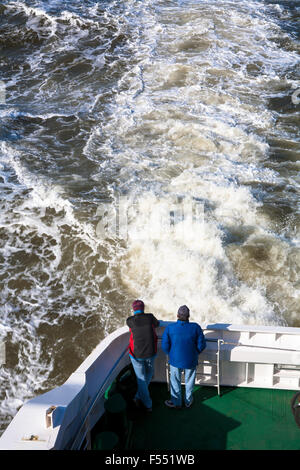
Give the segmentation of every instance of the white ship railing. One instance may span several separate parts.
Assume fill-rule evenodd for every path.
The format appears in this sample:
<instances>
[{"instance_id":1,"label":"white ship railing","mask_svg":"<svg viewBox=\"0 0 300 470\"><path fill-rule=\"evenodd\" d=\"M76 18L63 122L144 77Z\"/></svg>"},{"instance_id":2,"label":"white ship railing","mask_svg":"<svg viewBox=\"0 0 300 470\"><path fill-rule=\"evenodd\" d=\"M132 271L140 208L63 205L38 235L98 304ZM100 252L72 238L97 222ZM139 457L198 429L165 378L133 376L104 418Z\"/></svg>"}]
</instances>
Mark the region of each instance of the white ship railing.
<instances>
[{"instance_id":1,"label":"white ship railing","mask_svg":"<svg viewBox=\"0 0 300 470\"><path fill-rule=\"evenodd\" d=\"M70 450L79 450L82 446L85 439L87 440L86 448L91 451L91 436L90 417L96 406L98 402L103 396L110 383L113 372L115 371L127 352L127 346L110 371L99 390L89 407L89 408L83 421L75 436L73 443L71 445Z\"/></svg>"}]
</instances>

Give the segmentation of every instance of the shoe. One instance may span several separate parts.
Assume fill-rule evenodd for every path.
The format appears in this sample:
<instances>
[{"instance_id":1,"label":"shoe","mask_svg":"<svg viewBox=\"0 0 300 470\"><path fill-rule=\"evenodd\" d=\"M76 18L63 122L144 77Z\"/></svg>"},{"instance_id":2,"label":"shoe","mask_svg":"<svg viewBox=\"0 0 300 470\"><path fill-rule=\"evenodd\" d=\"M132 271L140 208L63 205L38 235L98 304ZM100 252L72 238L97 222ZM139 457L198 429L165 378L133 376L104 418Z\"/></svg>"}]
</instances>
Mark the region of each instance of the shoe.
<instances>
[{"instance_id":1,"label":"shoe","mask_svg":"<svg viewBox=\"0 0 300 470\"><path fill-rule=\"evenodd\" d=\"M134 398L133 401L135 405L137 408L141 408L142 407L142 403L140 399L136 398Z\"/></svg>"},{"instance_id":2,"label":"shoe","mask_svg":"<svg viewBox=\"0 0 300 470\"><path fill-rule=\"evenodd\" d=\"M190 408L192 406L194 399L193 401L193 397L192 397L190 402L189 403L185 403L186 408Z\"/></svg>"},{"instance_id":3,"label":"shoe","mask_svg":"<svg viewBox=\"0 0 300 470\"><path fill-rule=\"evenodd\" d=\"M174 405L174 403L170 400L166 400L165 403L166 406L170 408L180 409L182 407Z\"/></svg>"},{"instance_id":4,"label":"shoe","mask_svg":"<svg viewBox=\"0 0 300 470\"><path fill-rule=\"evenodd\" d=\"M152 407L148 408L146 408L141 400L137 398L134 398L133 401L136 407L137 408L141 410L145 410L149 412L152 412Z\"/></svg>"}]
</instances>

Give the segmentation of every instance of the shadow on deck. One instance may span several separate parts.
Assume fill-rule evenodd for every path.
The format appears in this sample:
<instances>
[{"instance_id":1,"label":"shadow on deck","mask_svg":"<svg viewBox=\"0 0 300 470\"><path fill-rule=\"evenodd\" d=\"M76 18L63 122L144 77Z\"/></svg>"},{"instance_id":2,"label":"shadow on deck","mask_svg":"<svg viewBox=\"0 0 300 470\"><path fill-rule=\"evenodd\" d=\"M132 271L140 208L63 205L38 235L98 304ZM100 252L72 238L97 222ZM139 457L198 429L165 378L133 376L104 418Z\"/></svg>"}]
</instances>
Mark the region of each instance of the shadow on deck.
<instances>
[{"instance_id":1,"label":"shadow on deck","mask_svg":"<svg viewBox=\"0 0 300 470\"><path fill-rule=\"evenodd\" d=\"M227 449L227 434L241 425L238 419L231 418L218 411L205 403L214 398L219 399L216 388L210 387L197 387L194 393L194 402L191 408L171 409L164 405L164 401L170 397L166 385L154 383L150 385L150 391L153 403L153 409L152 413L140 411L133 409L129 409L129 418L133 423L133 429L130 444L130 449L151 449L180 450L187 449L191 450L202 449Z\"/></svg>"}]
</instances>

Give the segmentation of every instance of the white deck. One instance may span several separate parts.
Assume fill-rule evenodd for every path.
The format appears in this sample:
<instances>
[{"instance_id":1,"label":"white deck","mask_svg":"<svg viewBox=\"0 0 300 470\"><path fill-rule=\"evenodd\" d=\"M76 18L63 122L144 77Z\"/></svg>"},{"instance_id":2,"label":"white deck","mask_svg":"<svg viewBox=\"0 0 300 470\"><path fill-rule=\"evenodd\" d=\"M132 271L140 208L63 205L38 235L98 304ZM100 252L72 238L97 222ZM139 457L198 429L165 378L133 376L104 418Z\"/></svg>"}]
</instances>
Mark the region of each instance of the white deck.
<instances>
[{"instance_id":1,"label":"white deck","mask_svg":"<svg viewBox=\"0 0 300 470\"><path fill-rule=\"evenodd\" d=\"M0 449L37 449L41 450L75 448L79 447L88 430L92 428L104 411L104 392L117 375L129 362L127 347L129 339L129 332L126 326L117 330L102 341L63 385L33 399L24 404L0 438ZM208 386L223 385L300 390L300 328L271 327L219 324L205 326L204 331L208 346L199 357L196 382ZM155 366L154 381L166 382L166 357L160 348L160 339L167 322L161 322L161 326L157 329L159 340L159 348ZM47 427L46 412L51 406L56 407L48 420L49 427ZM220 348L219 365L217 360L218 340Z\"/></svg>"}]
</instances>

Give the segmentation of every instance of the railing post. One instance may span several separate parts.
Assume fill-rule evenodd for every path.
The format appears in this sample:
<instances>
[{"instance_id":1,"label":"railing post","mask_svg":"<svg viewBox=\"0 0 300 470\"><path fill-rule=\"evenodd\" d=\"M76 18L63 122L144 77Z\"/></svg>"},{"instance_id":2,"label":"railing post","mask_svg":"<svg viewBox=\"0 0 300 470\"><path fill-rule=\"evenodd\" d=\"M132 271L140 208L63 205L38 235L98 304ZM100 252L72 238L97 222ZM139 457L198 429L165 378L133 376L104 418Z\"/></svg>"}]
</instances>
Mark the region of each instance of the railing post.
<instances>
[{"instance_id":1,"label":"railing post","mask_svg":"<svg viewBox=\"0 0 300 470\"><path fill-rule=\"evenodd\" d=\"M92 450L91 434L90 423L89 414L86 420L87 434L86 432L87 449L88 450Z\"/></svg>"},{"instance_id":2,"label":"railing post","mask_svg":"<svg viewBox=\"0 0 300 470\"><path fill-rule=\"evenodd\" d=\"M167 355L166 364L166 372L167 384L167 388L169 392L170 390L170 371L169 362L169 358Z\"/></svg>"},{"instance_id":3,"label":"railing post","mask_svg":"<svg viewBox=\"0 0 300 470\"><path fill-rule=\"evenodd\" d=\"M220 397L220 377L221 373L220 362L220 345L224 343L225 342L221 339L218 339L217 359L217 382L218 394Z\"/></svg>"}]
</instances>

